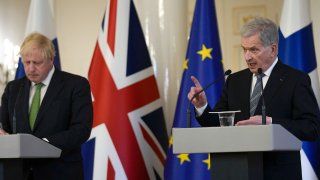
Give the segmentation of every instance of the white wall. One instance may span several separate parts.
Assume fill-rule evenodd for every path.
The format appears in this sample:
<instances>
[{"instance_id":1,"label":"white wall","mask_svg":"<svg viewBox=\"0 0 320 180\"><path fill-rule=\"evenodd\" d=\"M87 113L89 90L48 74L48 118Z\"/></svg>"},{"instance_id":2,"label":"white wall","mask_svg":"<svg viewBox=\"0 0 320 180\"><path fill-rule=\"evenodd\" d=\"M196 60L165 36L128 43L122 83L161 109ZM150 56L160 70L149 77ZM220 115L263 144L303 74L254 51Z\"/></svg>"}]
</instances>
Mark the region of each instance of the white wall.
<instances>
[{"instance_id":1,"label":"white wall","mask_svg":"<svg viewBox=\"0 0 320 180\"><path fill-rule=\"evenodd\" d=\"M26 23L26 14L28 13L29 5L29 0L23 0L25 1L17 0L0 0L0 63L2 64L4 61L6 57L5 56L5 52L4 42L6 38L13 46L20 45L24 36ZM5 74L3 67L0 67L0 93L1 95L3 91L5 86L5 81L7 81L7 77L2 76ZM12 80L14 75L14 71L13 74L7 74L9 75L8 80Z\"/></svg>"},{"instance_id":2,"label":"white wall","mask_svg":"<svg viewBox=\"0 0 320 180\"><path fill-rule=\"evenodd\" d=\"M317 61L318 67L320 66L320 13L319 9L320 5L320 1L318 0L310 0L311 4L311 15L313 26L313 30L315 46ZM320 68L318 68L318 73L319 75L320 69Z\"/></svg>"},{"instance_id":3,"label":"white wall","mask_svg":"<svg viewBox=\"0 0 320 180\"><path fill-rule=\"evenodd\" d=\"M63 70L67 71L87 77L87 75L96 42L98 36L99 30L106 5L106 1L77 0L55 0L55 10L56 30L59 43L59 47L61 59L61 65Z\"/></svg>"}]
</instances>

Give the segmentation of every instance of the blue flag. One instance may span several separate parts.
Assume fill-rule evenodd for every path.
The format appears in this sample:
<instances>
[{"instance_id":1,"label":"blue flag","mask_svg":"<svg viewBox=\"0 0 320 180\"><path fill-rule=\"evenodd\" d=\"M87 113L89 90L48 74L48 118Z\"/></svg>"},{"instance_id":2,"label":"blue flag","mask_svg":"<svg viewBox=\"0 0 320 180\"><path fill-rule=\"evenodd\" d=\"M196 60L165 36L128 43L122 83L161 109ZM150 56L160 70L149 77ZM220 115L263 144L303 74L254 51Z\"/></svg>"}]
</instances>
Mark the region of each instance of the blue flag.
<instances>
[{"instance_id":1,"label":"blue flag","mask_svg":"<svg viewBox=\"0 0 320 180\"><path fill-rule=\"evenodd\" d=\"M216 14L215 11L215 5L213 0L197 0L195 8L191 31L186 57L183 64L184 70L174 118L173 127L186 127L187 121L187 109L189 102L187 95L190 89L194 85L191 79L190 80L191 75L195 76L203 86L207 85L216 79L224 75L219 37ZM170 179L174 180L181 179L193 179L197 180L206 179L210 179L210 158L209 154L173 154L172 151L172 138L171 138L166 161L164 175L165 179ZM224 81L220 81L215 84L206 91L208 102L213 107L217 102L222 92ZM196 120L193 113L191 113L191 127L198 127L199 125Z\"/></svg>"},{"instance_id":2,"label":"blue flag","mask_svg":"<svg viewBox=\"0 0 320 180\"><path fill-rule=\"evenodd\" d=\"M57 37L55 31L55 24L52 12L52 8L50 3L49 0L31 0L27 22L26 31L26 35L33 32L38 32L46 36L51 39L55 47L56 54L55 55L54 60L54 64L56 68L60 69L60 64L59 51ZM25 76L25 73L21 59L20 57L19 60L18 67L16 71L15 79L21 78Z\"/></svg>"},{"instance_id":3,"label":"blue flag","mask_svg":"<svg viewBox=\"0 0 320 180\"><path fill-rule=\"evenodd\" d=\"M282 62L302 71L309 74L312 82L312 86L316 96L319 96L319 83L317 71L317 66L314 45L312 28L312 24L310 16L310 5L309 0L285 0L283 6L279 34L279 57ZM303 142L301 153L302 173L303 179L307 179L310 180L315 179L319 179L320 175L320 141L314 142ZM319 104L319 97L316 98Z\"/></svg>"}]
</instances>

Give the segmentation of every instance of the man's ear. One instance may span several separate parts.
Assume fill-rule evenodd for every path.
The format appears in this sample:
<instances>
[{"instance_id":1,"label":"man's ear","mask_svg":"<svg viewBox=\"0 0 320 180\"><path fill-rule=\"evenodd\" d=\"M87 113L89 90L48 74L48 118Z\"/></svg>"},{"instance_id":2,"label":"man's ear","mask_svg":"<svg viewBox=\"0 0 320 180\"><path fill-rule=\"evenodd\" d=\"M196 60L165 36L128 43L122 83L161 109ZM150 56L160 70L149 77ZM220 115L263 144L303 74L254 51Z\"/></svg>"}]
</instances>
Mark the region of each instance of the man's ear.
<instances>
[{"instance_id":1,"label":"man's ear","mask_svg":"<svg viewBox=\"0 0 320 180\"><path fill-rule=\"evenodd\" d=\"M272 56L276 57L278 53L278 44L274 43L271 44Z\"/></svg>"}]
</instances>

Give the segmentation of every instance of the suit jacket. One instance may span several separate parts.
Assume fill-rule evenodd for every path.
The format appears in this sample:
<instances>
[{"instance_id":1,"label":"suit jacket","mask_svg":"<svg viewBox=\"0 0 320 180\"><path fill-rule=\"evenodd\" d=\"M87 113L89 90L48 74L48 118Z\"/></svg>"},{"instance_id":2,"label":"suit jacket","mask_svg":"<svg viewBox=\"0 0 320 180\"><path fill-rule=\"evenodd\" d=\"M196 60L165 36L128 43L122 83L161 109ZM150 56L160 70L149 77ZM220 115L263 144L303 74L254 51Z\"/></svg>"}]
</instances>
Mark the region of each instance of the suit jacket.
<instances>
[{"instance_id":1,"label":"suit jacket","mask_svg":"<svg viewBox=\"0 0 320 180\"><path fill-rule=\"evenodd\" d=\"M317 102L312 89L310 77L306 74L281 63L279 60L273 70L264 89L263 95L265 100L266 110L266 115L272 117L272 123L281 125L301 140L305 141L318 140L320 131L320 114ZM235 123L241 120L249 119L250 115L250 96L251 90L252 74L249 69L246 69L230 75L227 80L221 98L212 111L241 110L241 112L235 114ZM265 179L301 179L300 152L272 152L270 153L264 153L263 157L264 163L264 175ZM198 118L198 122L203 126L219 126L218 115L208 113L211 109L209 105L202 115ZM261 99L255 113L257 115L261 115Z\"/></svg>"},{"instance_id":2,"label":"suit jacket","mask_svg":"<svg viewBox=\"0 0 320 180\"><path fill-rule=\"evenodd\" d=\"M13 126L12 121L14 116L16 119L16 127L17 133L25 133L32 134L37 137L48 139L49 143L61 149L62 153L60 159L52 159L32 160L26 163L27 168L33 168L35 179L81 179L83 175L81 151L81 145L89 138L92 126L93 112L90 87L88 82L85 78L58 70L56 69L53 75L45 95L43 99L36 119L33 131L30 129L28 112L29 106L29 95L31 82L26 77L9 82L5 89L2 99L2 107L1 120L3 127L7 132L12 133Z\"/></svg>"}]
</instances>

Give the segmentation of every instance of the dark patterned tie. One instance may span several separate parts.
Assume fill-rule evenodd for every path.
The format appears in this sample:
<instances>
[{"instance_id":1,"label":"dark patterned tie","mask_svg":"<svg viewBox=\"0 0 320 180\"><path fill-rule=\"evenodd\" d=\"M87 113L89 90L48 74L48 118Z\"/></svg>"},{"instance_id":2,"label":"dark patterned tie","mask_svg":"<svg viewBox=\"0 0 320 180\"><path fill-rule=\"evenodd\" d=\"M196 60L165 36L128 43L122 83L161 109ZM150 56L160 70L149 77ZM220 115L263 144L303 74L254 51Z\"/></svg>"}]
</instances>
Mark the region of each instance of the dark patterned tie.
<instances>
[{"instance_id":1,"label":"dark patterned tie","mask_svg":"<svg viewBox=\"0 0 320 180\"><path fill-rule=\"evenodd\" d=\"M262 73L257 75L257 79L254 89L250 98L250 116L253 116L257 107L262 91L262 77L266 75Z\"/></svg>"}]
</instances>

